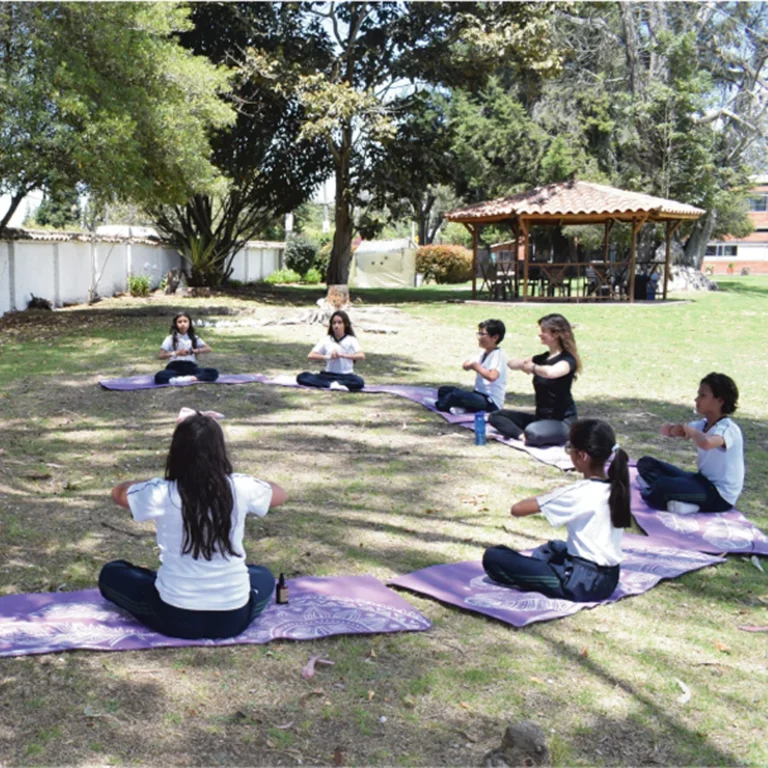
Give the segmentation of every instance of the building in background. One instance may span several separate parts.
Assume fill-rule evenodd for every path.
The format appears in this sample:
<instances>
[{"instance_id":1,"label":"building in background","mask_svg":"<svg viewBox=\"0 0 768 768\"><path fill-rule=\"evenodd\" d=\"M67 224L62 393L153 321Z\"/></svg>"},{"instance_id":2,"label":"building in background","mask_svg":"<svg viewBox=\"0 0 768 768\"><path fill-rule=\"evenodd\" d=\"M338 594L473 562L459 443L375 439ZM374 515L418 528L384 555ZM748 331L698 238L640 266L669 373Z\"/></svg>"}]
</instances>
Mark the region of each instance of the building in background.
<instances>
[{"instance_id":1,"label":"building in background","mask_svg":"<svg viewBox=\"0 0 768 768\"><path fill-rule=\"evenodd\" d=\"M768 177L758 177L749 199L749 216L756 230L743 238L727 236L720 240L712 241L707 245L702 271L718 274L742 274L744 270L749 270L743 274L768 274Z\"/></svg>"}]
</instances>

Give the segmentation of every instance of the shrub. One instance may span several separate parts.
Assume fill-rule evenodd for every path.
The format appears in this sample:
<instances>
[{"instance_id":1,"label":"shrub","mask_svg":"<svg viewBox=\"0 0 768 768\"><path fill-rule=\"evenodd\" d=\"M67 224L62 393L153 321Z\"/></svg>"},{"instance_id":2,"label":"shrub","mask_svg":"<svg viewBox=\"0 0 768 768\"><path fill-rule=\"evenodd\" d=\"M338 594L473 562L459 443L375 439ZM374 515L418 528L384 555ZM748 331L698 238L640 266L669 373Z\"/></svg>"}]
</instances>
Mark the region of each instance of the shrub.
<instances>
[{"instance_id":1,"label":"shrub","mask_svg":"<svg viewBox=\"0 0 768 768\"><path fill-rule=\"evenodd\" d=\"M433 279L437 284L467 282L472 276L472 253L467 249L461 246L451 245L429 245L420 247L416 254L416 271L424 274L425 280Z\"/></svg>"},{"instance_id":2,"label":"shrub","mask_svg":"<svg viewBox=\"0 0 768 768\"><path fill-rule=\"evenodd\" d=\"M266 277L264 283L272 284L298 283L301 279L301 275L290 269L281 269L272 273Z\"/></svg>"},{"instance_id":3,"label":"shrub","mask_svg":"<svg viewBox=\"0 0 768 768\"><path fill-rule=\"evenodd\" d=\"M330 261L332 250L332 242L328 242L317 251L314 266L321 274L323 280L325 279Z\"/></svg>"},{"instance_id":4,"label":"shrub","mask_svg":"<svg viewBox=\"0 0 768 768\"><path fill-rule=\"evenodd\" d=\"M128 286L130 295L136 297L145 297L149 296L151 284L150 277L146 275L128 275Z\"/></svg>"},{"instance_id":5,"label":"shrub","mask_svg":"<svg viewBox=\"0 0 768 768\"><path fill-rule=\"evenodd\" d=\"M306 274L315 265L315 261L318 249L316 245L308 239L300 235L296 235L289 238L286 245L285 256L285 263L288 268L302 275Z\"/></svg>"},{"instance_id":6,"label":"shrub","mask_svg":"<svg viewBox=\"0 0 768 768\"><path fill-rule=\"evenodd\" d=\"M321 283L323 280L323 276L317 268L313 267L314 268L309 269L305 275L304 274L303 282L307 284L313 285Z\"/></svg>"}]
</instances>

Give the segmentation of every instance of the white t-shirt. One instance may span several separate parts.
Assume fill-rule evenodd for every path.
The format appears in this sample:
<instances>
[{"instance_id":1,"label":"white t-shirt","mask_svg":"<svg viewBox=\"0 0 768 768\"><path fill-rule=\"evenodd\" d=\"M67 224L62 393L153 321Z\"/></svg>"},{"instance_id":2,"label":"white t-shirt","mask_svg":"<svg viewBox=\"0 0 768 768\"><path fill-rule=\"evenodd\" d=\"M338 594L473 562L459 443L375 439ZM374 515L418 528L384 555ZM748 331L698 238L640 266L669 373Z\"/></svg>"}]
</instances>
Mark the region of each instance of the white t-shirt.
<instances>
[{"instance_id":1,"label":"white t-shirt","mask_svg":"<svg viewBox=\"0 0 768 768\"><path fill-rule=\"evenodd\" d=\"M603 566L611 566L619 564L623 559L621 544L623 528L616 528L612 525L609 505L610 482L596 479L585 479L574 484L537 497L537 501L542 512L553 527L566 526L568 535L567 540L567 548L569 553Z\"/></svg>"},{"instance_id":2,"label":"white t-shirt","mask_svg":"<svg viewBox=\"0 0 768 768\"><path fill-rule=\"evenodd\" d=\"M347 354L354 354L361 351L361 347L358 340L355 336L346 335L339 342L332 335L328 335L312 348L312 352L324 355L332 354L333 350ZM327 359L324 370L331 373L348 374L353 372L354 366L354 361L346 358Z\"/></svg>"},{"instance_id":3,"label":"white t-shirt","mask_svg":"<svg viewBox=\"0 0 768 768\"><path fill-rule=\"evenodd\" d=\"M707 436L722 436L725 443L724 447L708 450L697 448L697 465L699 472L712 482L723 499L731 504L735 504L743 488L745 472L743 442L743 435L738 425L727 416L717 422L706 432ZM706 425L706 418L690 422L690 426L703 432Z\"/></svg>"},{"instance_id":4,"label":"white t-shirt","mask_svg":"<svg viewBox=\"0 0 768 768\"><path fill-rule=\"evenodd\" d=\"M177 334L177 339L176 350L173 349L173 335L168 335L161 345L161 349L172 354L171 360L178 360L196 363L196 358L195 353L183 356L178 356L177 351L183 349L188 350L192 350L192 342L188 334ZM205 343L199 336L196 336L197 348L203 347Z\"/></svg>"},{"instance_id":5,"label":"white t-shirt","mask_svg":"<svg viewBox=\"0 0 768 768\"><path fill-rule=\"evenodd\" d=\"M127 493L128 503L134 519L138 521L154 520L156 524L156 536L161 563L156 580L156 588L162 600L169 605L190 610L234 610L245 605L249 600L251 588L243 547L243 540L246 514L250 513L261 517L267 514L272 498L272 489L269 484L246 475L234 474L230 476L234 502L230 539L232 546L242 557L215 553L210 561L201 557L194 559L191 553L182 555L183 533L181 502L175 482L157 478L130 486Z\"/></svg>"},{"instance_id":6,"label":"white t-shirt","mask_svg":"<svg viewBox=\"0 0 768 768\"><path fill-rule=\"evenodd\" d=\"M507 378L507 368L505 355L499 347L487 354L487 355L483 361L483 356L487 353L483 351L473 359L485 368L491 370L497 370L499 374L498 378L492 382L486 379L478 373L476 376L474 390L482 393L486 395L496 404L498 408L503 408L505 398Z\"/></svg>"}]
</instances>

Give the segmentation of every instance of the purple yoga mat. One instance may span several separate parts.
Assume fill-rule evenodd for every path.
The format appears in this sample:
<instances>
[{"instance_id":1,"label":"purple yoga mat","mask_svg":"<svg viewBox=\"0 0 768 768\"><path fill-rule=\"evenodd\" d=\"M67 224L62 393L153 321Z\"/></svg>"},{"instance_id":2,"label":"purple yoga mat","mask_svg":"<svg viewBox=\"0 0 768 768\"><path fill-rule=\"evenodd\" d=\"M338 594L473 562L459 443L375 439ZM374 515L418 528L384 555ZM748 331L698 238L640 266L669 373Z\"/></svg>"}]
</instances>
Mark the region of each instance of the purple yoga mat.
<instances>
[{"instance_id":1,"label":"purple yoga mat","mask_svg":"<svg viewBox=\"0 0 768 768\"><path fill-rule=\"evenodd\" d=\"M439 411L427 400L434 400L438 394L435 388L409 385L367 385L359 392L389 394L405 398L422 405L448 422L474 431L474 414L453 414ZM527 453L542 462L565 471L574 469L567 453L559 446L540 448L527 446L524 442L504 437L491 426L487 424L487 436L504 444ZM265 384L312 389L311 387L301 387L297 384L294 376L281 375L271 378L266 378L261 382ZM318 390L327 392L344 391L342 390Z\"/></svg>"},{"instance_id":2,"label":"purple yoga mat","mask_svg":"<svg viewBox=\"0 0 768 768\"><path fill-rule=\"evenodd\" d=\"M310 640L338 635L371 634L427 630L432 626L430 621L401 597L371 576L349 576L345 577L302 577L288 581L290 600L287 605L272 604L238 637L221 640L185 640L168 637L151 631L101 596L97 588L75 592L12 595L0 598L0 657L38 654L79 649L107 651L137 650L167 647L249 644L265 644L275 639Z\"/></svg>"},{"instance_id":3,"label":"purple yoga mat","mask_svg":"<svg viewBox=\"0 0 768 768\"><path fill-rule=\"evenodd\" d=\"M219 384L230 384L263 383L269 378L264 374L221 374L215 382L208 382L190 381L171 384L154 384L154 373L129 377L100 380L99 385L107 390L127 391L162 388L167 387L182 387L208 383Z\"/></svg>"},{"instance_id":4,"label":"purple yoga mat","mask_svg":"<svg viewBox=\"0 0 768 768\"><path fill-rule=\"evenodd\" d=\"M631 511L637 523L647 534L674 546L709 553L768 555L768 537L739 511L734 509L721 513L699 513L688 515L681 515L652 509L643 501L637 481L637 471L635 467L630 467L631 487Z\"/></svg>"},{"instance_id":5,"label":"purple yoga mat","mask_svg":"<svg viewBox=\"0 0 768 768\"><path fill-rule=\"evenodd\" d=\"M388 583L469 611L479 613L517 627L522 627L532 623L566 617L584 609L646 592L663 579L674 578L689 571L724 562L723 558L708 555L695 551L674 548L654 538L624 533L622 545L626 560L622 563L619 584L611 597L601 602L577 603L562 599L550 598L536 592L524 592L492 582L486 575L480 562L475 561L433 566L392 580Z\"/></svg>"}]
</instances>

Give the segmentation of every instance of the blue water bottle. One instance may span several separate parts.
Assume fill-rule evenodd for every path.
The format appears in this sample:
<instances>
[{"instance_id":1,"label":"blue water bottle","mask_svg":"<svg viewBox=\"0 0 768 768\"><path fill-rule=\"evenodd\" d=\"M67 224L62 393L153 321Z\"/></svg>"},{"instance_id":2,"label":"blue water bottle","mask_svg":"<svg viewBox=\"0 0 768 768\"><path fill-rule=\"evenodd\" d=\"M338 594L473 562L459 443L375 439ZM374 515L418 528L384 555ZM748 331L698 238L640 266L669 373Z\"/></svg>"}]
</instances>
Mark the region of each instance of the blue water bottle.
<instances>
[{"instance_id":1,"label":"blue water bottle","mask_svg":"<svg viewBox=\"0 0 768 768\"><path fill-rule=\"evenodd\" d=\"M486 425L485 418L486 414L485 411L480 411L475 414L474 422L475 442L476 445L486 445Z\"/></svg>"}]
</instances>

